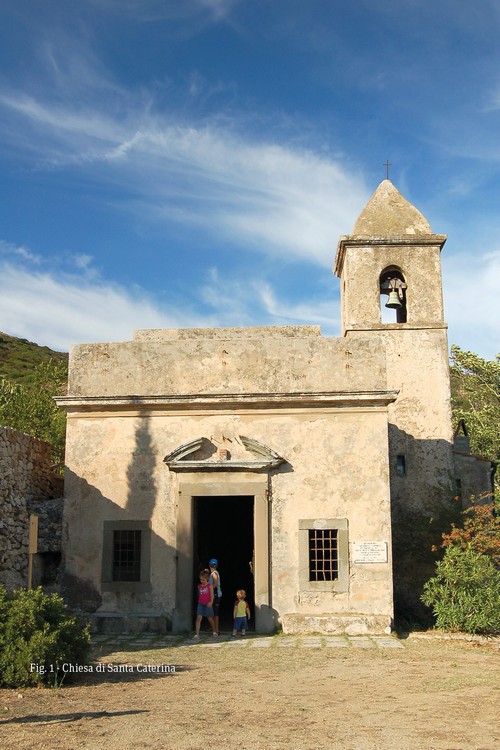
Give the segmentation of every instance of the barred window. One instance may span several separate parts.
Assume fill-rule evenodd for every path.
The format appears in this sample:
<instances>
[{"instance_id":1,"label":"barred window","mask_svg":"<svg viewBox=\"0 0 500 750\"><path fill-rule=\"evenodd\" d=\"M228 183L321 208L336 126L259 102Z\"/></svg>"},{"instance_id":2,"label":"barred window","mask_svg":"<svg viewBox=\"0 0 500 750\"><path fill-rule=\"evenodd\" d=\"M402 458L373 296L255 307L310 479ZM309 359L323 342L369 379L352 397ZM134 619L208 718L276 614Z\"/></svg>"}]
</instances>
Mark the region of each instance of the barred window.
<instances>
[{"instance_id":1,"label":"barred window","mask_svg":"<svg viewBox=\"0 0 500 750\"><path fill-rule=\"evenodd\" d=\"M113 533L113 564L112 581L141 581L141 530L115 530Z\"/></svg>"},{"instance_id":2,"label":"barred window","mask_svg":"<svg viewBox=\"0 0 500 750\"><path fill-rule=\"evenodd\" d=\"M151 552L151 530L149 521L123 520L110 521L106 520L103 524L102 573L102 591L126 591L143 592L151 590L150 574Z\"/></svg>"},{"instance_id":3,"label":"barred window","mask_svg":"<svg viewBox=\"0 0 500 750\"><path fill-rule=\"evenodd\" d=\"M349 588L349 570L348 519L317 518L299 520L299 586L302 591L314 591L347 592Z\"/></svg>"},{"instance_id":4,"label":"barred window","mask_svg":"<svg viewBox=\"0 0 500 750\"><path fill-rule=\"evenodd\" d=\"M338 529L308 529L309 541L309 581L334 581L338 579L339 573L338 548Z\"/></svg>"}]
</instances>

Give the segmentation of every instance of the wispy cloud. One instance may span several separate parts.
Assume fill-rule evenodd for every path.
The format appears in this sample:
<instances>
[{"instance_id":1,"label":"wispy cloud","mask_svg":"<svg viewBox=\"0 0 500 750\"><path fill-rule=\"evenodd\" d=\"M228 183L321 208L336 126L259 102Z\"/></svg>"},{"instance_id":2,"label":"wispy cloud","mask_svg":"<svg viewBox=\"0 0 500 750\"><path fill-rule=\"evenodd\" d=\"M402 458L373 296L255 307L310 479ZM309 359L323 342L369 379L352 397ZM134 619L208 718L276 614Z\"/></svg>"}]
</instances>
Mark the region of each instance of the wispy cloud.
<instances>
[{"instance_id":1,"label":"wispy cloud","mask_svg":"<svg viewBox=\"0 0 500 750\"><path fill-rule=\"evenodd\" d=\"M87 281L76 275L53 275L49 273L34 273L25 268L5 263L0 263L0 317L3 329L10 334L30 339L58 350L68 351L71 345L80 342L130 340L133 329L138 328L176 327L190 323L188 316L183 317L174 310L165 311L142 293L126 290L116 285ZM200 324L201 317L193 317L192 324Z\"/></svg>"},{"instance_id":2,"label":"wispy cloud","mask_svg":"<svg viewBox=\"0 0 500 750\"><path fill-rule=\"evenodd\" d=\"M292 303L288 300L279 299L270 284L261 287L260 297L268 313L274 319L274 324L283 325L320 325L324 336L338 336L340 332L340 303L339 298L323 300L321 299Z\"/></svg>"},{"instance_id":3,"label":"wispy cloud","mask_svg":"<svg viewBox=\"0 0 500 750\"><path fill-rule=\"evenodd\" d=\"M340 327L338 294L335 294L335 282L333 278L330 292L326 297L316 293L312 299L291 301L286 295L280 294L275 285L256 274L252 277L229 277L215 268L211 268L205 282L199 291L199 297L214 314L214 318L223 326L272 325L320 325L324 334L330 336L339 334Z\"/></svg>"},{"instance_id":4,"label":"wispy cloud","mask_svg":"<svg viewBox=\"0 0 500 750\"><path fill-rule=\"evenodd\" d=\"M241 3L241 0L196 0L197 4L202 8L209 10L215 20L227 19L235 6Z\"/></svg>"},{"instance_id":5,"label":"wispy cloud","mask_svg":"<svg viewBox=\"0 0 500 750\"><path fill-rule=\"evenodd\" d=\"M37 267L35 254L18 255L10 245L10 259L0 261L0 317L2 329L13 335L24 337L60 350L67 350L77 342L129 340L135 328L210 327L260 325L320 325L325 336L339 336L339 303L333 278L331 292L293 301L277 289L276 285L257 274L246 278L229 276L215 268L211 268L201 288L192 290L192 298L161 300L139 288L128 289L100 279L89 257L74 257L75 272L42 271ZM500 299L497 292L500 275L500 251L494 251L477 258L472 268L469 255L444 258L445 317L449 325L449 341L489 359L500 353L500 340L497 322L500 318ZM0 243L1 251L9 243Z\"/></svg>"},{"instance_id":6,"label":"wispy cloud","mask_svg":"<svg viewBox=\"0 0 500 750\"><path fill-rule=\"evenodd\" d=\"M332 299L294 302L279 294L271 283L255 274L246 278L232 278L212 267L199 289L192 289L192 297L162 299L137 287L128 289L100 278L88 255L73 258L74 272L35 268L29 257L21 257L16 264L12 252L9 259L0 261L0 318L3 330L10 334L30 339L58 350L69 350L73 344L83 342L129 340L134 329L146 328L223 327L262 325L321 325L325 335L336 335L338 331L338 302Z\"/></svg>"},{"instance_id":7,"label":"wispy cloud","mask_svg":"<svg viewBox=\"0 0 500 750\"><path fill-rule=\"evenodd\" d=\"M18 246L4 240L0 240L0 256L8 257L12 257L33 263L38 264L42 262L41 256L31 251L30 249L23 246Z\"/></svg>"},{"instance_id":8,"label":"wispy cloud","mask_svg":"<svg viewBox=\"0 0 500 750\"><path fill-rule=\"evenodd\" d=\"M145 22L164 20L173 21L188 21L192 23L200 16L208 16L209 20L218 21L227 19L234 7L240 4L243 0L168 0L168 3L163 0L91 0L99 10L121 14L125 13L130 16L140 21Z\"/></svg>"},{"instance_id":9,"label":"wispy cloud","mask_svg":"<svg viewBox=\"0 0 500 750\"><path fill-rule=\"evenodd\" d=\"M500 296L498 292L500 284L500 249L472 257L470 254L443 258L445 317L449 325L449 344L457 344L463 349L476 352L488 359L493 359L500 351Z\"/></svg>"},{"instance_id":10,"label":"wispy cloud","mask_svg":"<svg viewBox=\"0 0 500 750\"><path fill-rule=\"evenodd\" d=\"M351 227L368 194L362 179L345 171L333 158L302 148L275 144L240 134L216 124L188 125L177 123L170 117L130 109L126 118L100 110L83 110L11 93L0 95L0 103L7 112L14 113L36 133L31 146L38 169L80 168L86 179L126 186L118 199L129 210L138 205L140 219L167 220L202 226L212 236L219 235L254 252L301 258L325 265L331 264L332 246L340 227Z\"/></svg>"},{"instance_id":11,"label":"wispy cloud","mask_svg":"<svg viewBox=\"0 0 500 750\"><path fill-rule=\"evenodd\" d=\"M366 164L380 164L388 153L402 175L411 173L405 195L428 195L435 215L450 216L457 202L480 217L467 237L484 233L486 211L494 212L494 190L481 203L481 214L472 205L499 158L497 130L500 105L494 35L488 37L491 48L475 43L473 65L464 62L464 41L478 42L500 13L496 0L484 0L481 13L463 1L444 0L423 10L418 0L384 0L376 6L366 0L348 14L334 3L318 14L301 0L289 0L293 12L284 15L275 4L262 2L253 13L242 0L79 0L72 4L49 0L46 4L32 3L34 13L18 12L19 25L0 82L0 145L5 177L31 194L34 185L48 186L70 206L66 224L60 226L53 258L23 244L24 237L37 237L37 228L13 221L19 244L0 243L0 310L6 330L62 349L77 341L129 338L136 327L318 323L329 336L338 333L338 302L319 290L318 274L329 274L338 234L348 232L374 188L350 165L347 149ZM444 256L446 309L451 341L492 357L499 347L493 312L499 313L491 279L498 279L498 256L494 251L471 268L469 257ZM135 288L134 264L140 253L161 270L188 292L184 302ZM257 68L250 87L246 66L240 76L236 67L264 40L283 82L293 80L292 96L277 96L266 80L271 58ZM416 184L417 162L431 150L443 188L437 187L429 171L419 192ZM98 220L94 233L78 232L94 202ZM234 72L213 44L224 37L229 57L236 51ZM146 42L171 46L160 65ZM346 52L355 38L363 50L354 62ZM118 259L123 264L120 279L131 288L111 283ZM296 82L286 66L305 63ZM203 43L184 51L197 34L204 34ZM48 220L41 246L47 247L52 229ZM302 268L316 275L314 282L298 276ZM447 171L458 154L461 169ZM130 59L130 42L136 43L137 57ZM168 238L158 254L158 236ZM379 98L381 89L390 90L390 97ZM180 53L174 73L169 64ZM11 204L22 211L22 198ZM109 233L101 242L100 227ZM196 262L196 279L189 262Z\"/></svg>"}]
</instances>

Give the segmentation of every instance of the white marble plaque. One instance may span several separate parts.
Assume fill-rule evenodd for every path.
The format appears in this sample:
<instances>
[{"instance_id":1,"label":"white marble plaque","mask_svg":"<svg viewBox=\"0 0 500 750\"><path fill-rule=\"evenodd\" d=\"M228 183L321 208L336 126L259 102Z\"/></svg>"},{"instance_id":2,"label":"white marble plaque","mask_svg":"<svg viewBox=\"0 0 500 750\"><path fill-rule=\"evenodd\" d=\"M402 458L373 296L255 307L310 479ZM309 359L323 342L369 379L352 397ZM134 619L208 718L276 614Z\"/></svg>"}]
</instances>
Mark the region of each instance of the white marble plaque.
<instances>
[{"instance_id":1,"label":"white marble plaque","mask_svg":"<svg viewBox=\"0 0 500 750\"><path fill-rule=\"evenodd\" d=\"M371 541L361 541L357 542L353 542L353 563L387 563L388 559L387 544L386 542Z\"/></svg>"}]
</instances>

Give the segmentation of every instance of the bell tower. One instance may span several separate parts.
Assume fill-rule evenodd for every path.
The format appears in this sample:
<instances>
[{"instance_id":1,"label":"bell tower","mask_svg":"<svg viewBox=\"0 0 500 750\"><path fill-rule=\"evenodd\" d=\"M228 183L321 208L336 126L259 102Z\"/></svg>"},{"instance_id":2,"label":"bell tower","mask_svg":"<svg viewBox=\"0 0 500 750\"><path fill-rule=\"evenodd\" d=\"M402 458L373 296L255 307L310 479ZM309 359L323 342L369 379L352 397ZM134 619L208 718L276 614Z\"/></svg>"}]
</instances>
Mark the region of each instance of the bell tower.
<instances>
[{"instance_id":1,"label":"bell tower","mask_svg":"<svg viewBox=\"0 0 500 750\"><path fill-rule=\"evenodd\" d=\"M453 492L453 457L447 329L444 319L440 254L447 236L433 233L425 217L403 197L387 178L379 186L357 219L351 235L340 237L333 271L341 280L342 335L347 339L377 336L383 340L386 353L388 388L400 391L396 401L389 408L389 437L395 592L395 601L399 610L418 610L422 583L434 573L430 549L435 537L437 542L451 512Z\"/></svg>"}]
</instances>

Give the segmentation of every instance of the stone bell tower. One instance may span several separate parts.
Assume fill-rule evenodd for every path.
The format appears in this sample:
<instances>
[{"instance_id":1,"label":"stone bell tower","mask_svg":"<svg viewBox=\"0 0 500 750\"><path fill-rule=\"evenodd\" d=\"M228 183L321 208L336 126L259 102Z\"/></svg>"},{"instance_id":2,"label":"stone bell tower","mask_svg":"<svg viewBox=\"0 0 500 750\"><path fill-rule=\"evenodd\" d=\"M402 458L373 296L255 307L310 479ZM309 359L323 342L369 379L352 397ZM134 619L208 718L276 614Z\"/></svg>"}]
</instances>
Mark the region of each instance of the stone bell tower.
<instances>
[{"instance_id":1,"label":"stone bell tower","mask_svg":"<svg viewBox=\"0 0 500 750\"><path fill-rule=\"evenodd\" d=\"M377 336L383 340L386 352L388 388L400 391L396 401L389 408L389 436L395 591L395 602L399 611L418 610L422 584L434 571L430 549L433 542L438 541L452 511L453 477L452 435L447 327L444 321L440 253L447 236L433 233L425 217L403 197L389 180L384 179L358 217L351 235L340 237L333 273L341 278L342 334L347 340Z\"/></svg>"}]
</instances>

